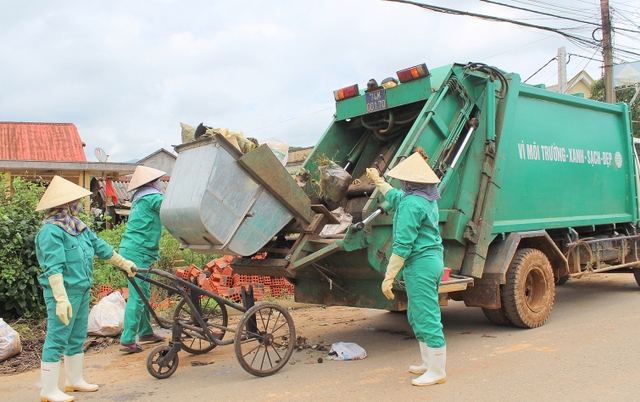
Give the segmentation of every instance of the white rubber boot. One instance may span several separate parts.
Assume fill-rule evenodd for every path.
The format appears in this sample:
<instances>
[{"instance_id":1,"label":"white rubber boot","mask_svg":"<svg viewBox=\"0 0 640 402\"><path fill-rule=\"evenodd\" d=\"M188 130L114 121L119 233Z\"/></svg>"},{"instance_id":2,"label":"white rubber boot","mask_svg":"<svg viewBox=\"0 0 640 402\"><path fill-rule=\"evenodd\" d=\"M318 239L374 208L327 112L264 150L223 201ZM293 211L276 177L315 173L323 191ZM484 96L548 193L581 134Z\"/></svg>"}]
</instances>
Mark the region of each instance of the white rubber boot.
<instances>
[{"instance_id":1,"label":"white rubber boot","mask_svg":"<svg viewBox=\"0 0 640 402\"><path fill-rule=\"evenodd\" d=\"M66 373L65 388L65 392L93 392L99 390L99 385L87 383L83 378L83 362L84 354L81 353L70 356L65 355L65 369Z\"/></svg>"},{"instance_id":2,"label":"white rubber boot","mask_svg":"<svg viewBox=\"0 0 640 402\"><path fill-rule=\"evenodd\" d=\"M428 345L424 342L419 342L419 344L422 360L422 364L418 365L412 365L408 368L410 372L416 374L422 374L426 372L428 368Z\"/></svg>"},{"instance_id":3,"label":"white rubber boot","mask_svg":"<svg viewBox=\"0 0 640 402\"><path fill-rule=\"evenodd\" d=\"M41 379L42 387L40 395L41 402L69 402L74 400L74 397L63 393L58 387L60 368L60 362L47 362L41 361Z\"/></svg>"},{"instance_id":4,"label":"white rubber boot","mask_svg":"<svg viewBox=\"0 0 640 402\"><path fill-rule=\"evenodd\" d=\"M417 378L412 380L412 385L419 386L425 386L444 383L446 380L445 364L446 366L446 346L439 348L428 348L428 357L429 365L428 369L424 374Z\"/></svg>"}]
</instances>

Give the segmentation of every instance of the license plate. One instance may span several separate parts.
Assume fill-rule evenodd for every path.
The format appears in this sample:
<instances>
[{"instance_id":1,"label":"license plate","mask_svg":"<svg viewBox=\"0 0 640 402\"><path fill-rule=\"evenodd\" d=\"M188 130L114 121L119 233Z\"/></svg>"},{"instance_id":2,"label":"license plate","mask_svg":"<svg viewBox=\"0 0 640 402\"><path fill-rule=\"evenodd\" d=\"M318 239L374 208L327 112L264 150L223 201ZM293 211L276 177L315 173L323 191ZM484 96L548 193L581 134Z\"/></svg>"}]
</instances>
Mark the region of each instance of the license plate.
<instances>
[{"instance_id":1,"label":"license plate","mask_svg":"<svg viewBox=\"0 0 640 402\"><path fill-rule=\"evenodd\" d=\"M386 89L381 89L371 92L365 93L366 105L366 109L367 113L376 112L374 111L382 110L387 108L386 95Z\"/></svg>"}]
</instances>

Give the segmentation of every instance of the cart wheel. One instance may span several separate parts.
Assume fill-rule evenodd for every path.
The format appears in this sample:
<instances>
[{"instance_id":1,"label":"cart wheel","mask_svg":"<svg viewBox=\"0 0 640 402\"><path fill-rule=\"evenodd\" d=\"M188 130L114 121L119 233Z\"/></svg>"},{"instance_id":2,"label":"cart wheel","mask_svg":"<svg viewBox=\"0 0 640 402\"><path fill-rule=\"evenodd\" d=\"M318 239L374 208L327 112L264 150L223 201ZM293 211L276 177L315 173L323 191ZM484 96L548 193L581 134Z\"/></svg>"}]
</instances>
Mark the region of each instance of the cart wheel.
<instances>
[{"instance_id":1,"label":"cart wheel","mask_svg":"<svg viewBox=\"0 0 640 402\"><path fill-rule=\"evenodd\" d=\"M148 372L153 376L159 379L164 379L170 377L177 369L179 362L178 354L175 355L172 360L164 365L160 363L170 351L171 347L167 345L162 345L154 348L149 355L146 363Z\"/></svg>"},{"instance_id":2,"label":"cart wheel","mask_svg":"<svg viewBox=\"0 0 640 402\"><path fill-rule=\"evenodd\" d=\"M210 341L200 327L194 315L190 310L189 304L184 299L179 302L174 313L174 321L177 320L182 324L181 338L182 346L182 350L195 355L207 353L216 347L216 343ZM219 304L215 299L204 296L196 298L196 306L200 309L200 314L203 320L207 324L215 339L222 340L226 331L217 327L213 327L212 324L224 327L228 325L228 316L225 304ZM185 328L186 325L198 328L196 329Z\"/></svg>"},{"instance_id":3,"label":"cart wheel","mask_svg":"<svg viewBox=\"0 0 640 402\"><path fill-rule=\"evenodd\" d=\"M236 356L240 364L248 373L261 377L268 376L276 373L286 365L294 351L296 338L294 325L292 317L284 307L272 302L268 302L255 305L245 312L239 323L235 336L234 345Z\"/></svg>"}]
</instances>

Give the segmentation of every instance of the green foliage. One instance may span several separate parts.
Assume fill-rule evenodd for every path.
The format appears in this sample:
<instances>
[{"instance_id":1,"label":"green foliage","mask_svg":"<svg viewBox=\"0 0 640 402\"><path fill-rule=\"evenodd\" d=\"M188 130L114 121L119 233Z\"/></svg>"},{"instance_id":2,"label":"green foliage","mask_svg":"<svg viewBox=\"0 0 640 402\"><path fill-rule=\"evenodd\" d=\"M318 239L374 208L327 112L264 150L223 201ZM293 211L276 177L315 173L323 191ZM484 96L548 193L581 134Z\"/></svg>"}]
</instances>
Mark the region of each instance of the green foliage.
<instances>
[{"instance_id":1,"label":"green foliage","mask_svg":"<svg viewBox=\"0 0 640 402\"><path fill-rule=\"evenodd\" d=\"M162 269L168 272L175 273L175 264L177 263L181 266L188 266L193 264L202 269L207 263L216 258L220 258L220 255L212 254L200 254L188 249L180 250L180 243L164 228L160 244L160 260L157 264L158 268ZM179 262L183 260L183 264Z\"/></svg>"},{"instance_id":2,"label":"green foliage","mask_svg":"<svg viewBox=\"0 0 640 402\"><path fill-rule=\"evenodd\" d=\"M35 238L41 226L41 222L44 217L43 213L34 211L45 188L39 183L28 182L17 176L9 185L6 175L0 173L0 242L2 246L0 250L0 317L6 318L21 317L41 318L46 314L41 288L37 279L42 272L36 257Z\"/></svg>"},{"instance_id":3,"label":"green foliage","mask_svg":"<svg viewBox=\"0 0 640 402\"><path fill-rule=\"evenodd\" d=\"M180 266L194 264L201 268L213 259L219 257L218 255L211 255L197 254L190 250L180 250L178 241L164 228L159 246L160 250L160 259L156 263L154 267L170 273L175 273L175 266L177 261ZM114 287L116 289L127 287L127 279L123 273L104 261L95 258L94 263L94 275L93 288L96 289L101 285L106 285ZM126 224L120 224L112 229L99 232L98 236L117 249L124 233L126 229ZM153 278L163 282L168 282L160 278Z\"/></svg>"},{"instance_id":4,"label":"green foliage","mask_svg":"<svg viewBox=\"0 0 640 402\"><path fill-rule=\"evenodd\" d=\"M632 132L634 137L640 137L640 94L631 107ZM605 87L604 77L594 81L591 87L591 99L592 99L604 102L606 98L604 85ZM635 87L628 87L626 88L620 88L616 89L616 96L617 102L624 102L628 104L635 94Z\"/></svg>"},{"instance_id":5,"label":"green foliage","mask_svg":"<svg viewBox=\"0 0 640 402\"><path fill-rule=\"evenodd\" d=\"M92 286L95 290L101 285L106 285L114 287L116 289L127 287L128 283L127 282L126 275L111 264L101 259L95 258L93 263L94 267L93 282ZM120 224L109 230L105 230L98 232L98 236L117 250L125 230L125 224Z\"/></svg>"},{"instance_id":6,"label":"green foliage","mask_svg":"<svg viewBox=\"0 0 640 402\"><path fill-rule=\"evenodd\" d=\"M180 257L179 242L165 229L163 229L162 237L161 238L159 248L160 246L160 258L156 265L157 268L171 273L175 273L174 265L174 261L180 260L181 256Z\"/></svg>"}]
</instances>

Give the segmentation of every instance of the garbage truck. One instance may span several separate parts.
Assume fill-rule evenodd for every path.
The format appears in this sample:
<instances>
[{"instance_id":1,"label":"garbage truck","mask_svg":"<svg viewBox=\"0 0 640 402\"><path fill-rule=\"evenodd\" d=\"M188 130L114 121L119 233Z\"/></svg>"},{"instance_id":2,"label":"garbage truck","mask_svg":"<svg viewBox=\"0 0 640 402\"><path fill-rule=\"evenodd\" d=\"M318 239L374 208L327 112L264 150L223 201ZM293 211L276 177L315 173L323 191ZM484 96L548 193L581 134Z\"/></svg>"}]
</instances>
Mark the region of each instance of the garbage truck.
<instances>
[{"instance_id":1,"label":"garbage truck","mask_svg":"<svg viewBox=\"0 0 640 402\"><path fill-rule=\"evenodd\" d=\"M216 133L176 146L178 156L160 213L163 224L182 246L201 253L235 255L232 266L236 274L282 276L295 284L295 300L300 302L385 309L398 312L406 309L407 299L401 275L394 284L395 300L387 300L379 289L391 254L393 211L364 172L366 168L377 167L383 175L409 155L419 152L440 178L439 227L443 241L445 266L451 270L448 279L440 284L440 303L443 307L449 300L462 301L469 307L480 307L491 323L527 328L539 327L547 321L554 305L555 287L582 275L612 271L632 273L640 285L638 215L638 164L631 131L629 108L625 103L606 104L575 95L552 92L541 85L524 85L519 75L480 63L456 63L432 69L423 64L397 71L396 75L335 90L336 110L332 120L296 176L290 174L266 144L244 154L225 137ZM341 234L322 229L339 227L335 210L353 217ZM400 183L387 177L396 188ZM251 258L259 253L267 258Z\"/></svg>"}]
</instances>

